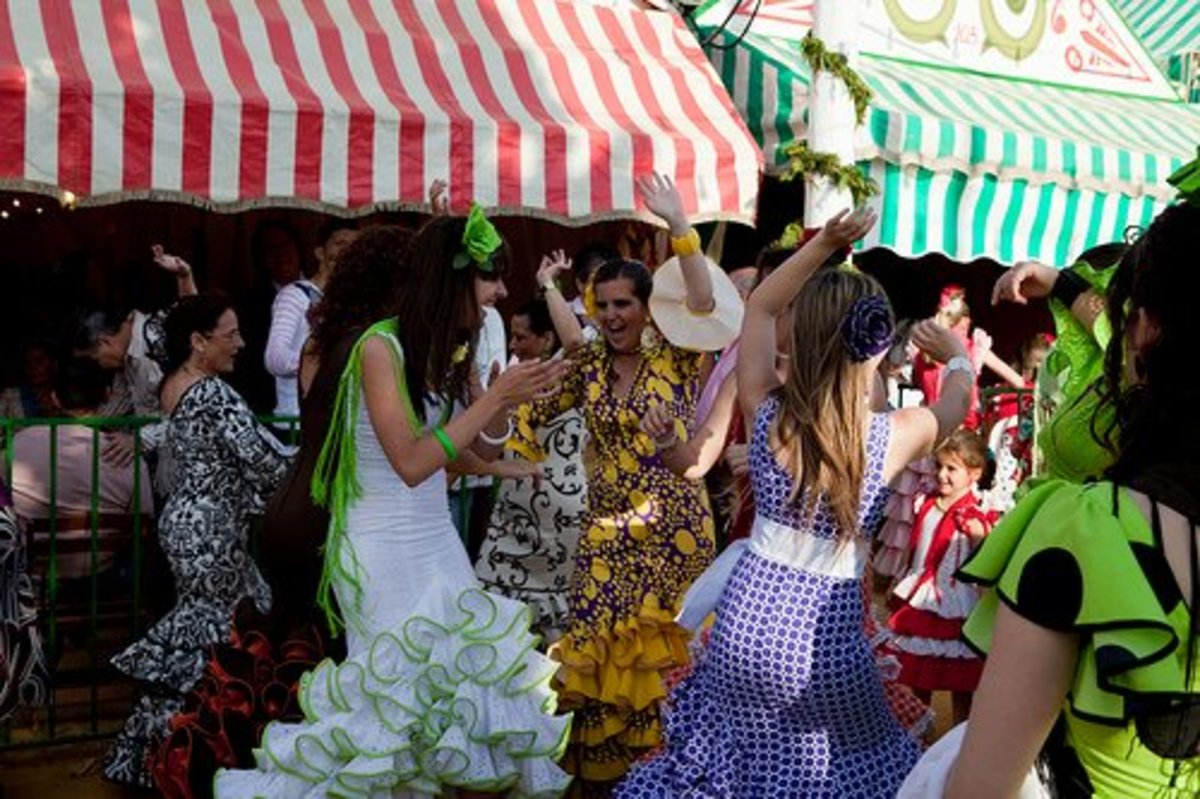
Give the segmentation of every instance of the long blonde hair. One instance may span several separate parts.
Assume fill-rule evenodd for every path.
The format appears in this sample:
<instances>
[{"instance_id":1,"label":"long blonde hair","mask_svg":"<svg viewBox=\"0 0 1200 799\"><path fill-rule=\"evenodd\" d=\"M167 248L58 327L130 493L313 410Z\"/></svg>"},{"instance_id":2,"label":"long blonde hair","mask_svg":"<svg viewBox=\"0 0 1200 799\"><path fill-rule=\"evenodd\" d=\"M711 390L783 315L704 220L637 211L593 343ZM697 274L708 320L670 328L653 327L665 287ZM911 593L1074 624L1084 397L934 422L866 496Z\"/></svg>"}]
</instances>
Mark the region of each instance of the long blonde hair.
<instances>
[{"instance_id":1,"label":"long blonde hair","mask_svg":"<svg viewBox=\"0 0 1200 799\"><path fill-rule=\"evenodd\" d=\"M775 439L786 460L793 479L792 502L802 499L810 519L819 500L824 497L845 539L858 534L858 508L866 464L865 427L869 410L866 399L871 377L870 362L854 362L841 334L843 321L857 300L870 295L886 298L881 286L871 277L849 269L823 268L805 285L794 302L790 361L787 379L779 391L781 405L775 428Z\"/></svg>"}]
</instances>

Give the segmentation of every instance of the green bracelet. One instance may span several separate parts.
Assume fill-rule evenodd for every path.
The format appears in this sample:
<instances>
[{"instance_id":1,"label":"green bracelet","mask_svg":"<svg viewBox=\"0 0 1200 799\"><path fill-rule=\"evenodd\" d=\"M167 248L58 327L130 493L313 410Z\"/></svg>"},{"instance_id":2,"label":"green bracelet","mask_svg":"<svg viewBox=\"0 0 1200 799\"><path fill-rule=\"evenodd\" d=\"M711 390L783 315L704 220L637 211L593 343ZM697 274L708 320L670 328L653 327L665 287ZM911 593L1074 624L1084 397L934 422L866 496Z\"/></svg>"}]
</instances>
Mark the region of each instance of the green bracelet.
<instances>
[{"instance_id":1,"label":"green bracelet","mask_svg":"<svg viewBox=\"0 0 1200 799\"><path fill-rule=\"evenodd\" d=\"M458 453L451 439L441 426L438 426L433 429L432 433L439 443L447 457L449 463L458 459Z\"/></svg>"}]
</instances>

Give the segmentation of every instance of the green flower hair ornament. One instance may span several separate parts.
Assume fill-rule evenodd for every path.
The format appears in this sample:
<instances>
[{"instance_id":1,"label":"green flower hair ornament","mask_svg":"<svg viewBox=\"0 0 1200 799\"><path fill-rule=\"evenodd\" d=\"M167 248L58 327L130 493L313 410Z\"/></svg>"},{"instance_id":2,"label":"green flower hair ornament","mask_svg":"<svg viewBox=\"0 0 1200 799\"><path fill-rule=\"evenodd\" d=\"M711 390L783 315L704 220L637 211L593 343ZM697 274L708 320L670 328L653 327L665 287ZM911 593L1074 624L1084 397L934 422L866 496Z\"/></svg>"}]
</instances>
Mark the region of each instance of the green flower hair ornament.
<instances>
[{"instance_id":1,"label":"green flower hair ornament","mask_svg":"<svg viewBox=\"0 0 1200 799\"><path fill-rule=\"evenodd\" d=\"M1200 147L1198 147L1196 159L1180 168L1167 178L1167 182L1175 188L1180 194L1180 199L1194 206L1200 207Z\"/></svg>"},{"instance_id":2,"label":"green flower hair ornament","mask_svg":"<svg viewBox=\"0 0 1200 799\"><path fill-rule=\"evenodd\" d=\"M472 265L485 272L491 272L494 268L492 257L502 244L502 239L479 205L472 203L467 218L462 241L463 249L453 257L452 268L458 270Z\"/></svg>"}]
</instances>

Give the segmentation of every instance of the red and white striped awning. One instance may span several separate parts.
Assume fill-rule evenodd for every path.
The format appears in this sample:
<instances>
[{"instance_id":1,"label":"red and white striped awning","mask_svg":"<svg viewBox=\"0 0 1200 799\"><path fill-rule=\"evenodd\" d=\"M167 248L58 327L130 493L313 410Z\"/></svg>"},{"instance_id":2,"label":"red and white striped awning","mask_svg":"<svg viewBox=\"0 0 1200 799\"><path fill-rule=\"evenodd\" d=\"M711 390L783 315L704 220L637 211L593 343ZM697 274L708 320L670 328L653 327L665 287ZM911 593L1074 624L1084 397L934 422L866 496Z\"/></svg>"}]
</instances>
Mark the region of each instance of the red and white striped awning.
<instances>
[{"instance_id":1,"label":"red and white striped awning","mask_svg":"<svg viewBox=\"0 0 1200 799\"><path fill-rule=\"evenodd\" d=\"M2 188L75 194L82 205L146 198L197 202L223 211L265 205L299 205L354 212L425 206L426 187L435 177L449 180L452 206L462 208L473 199L496 212L530 214L577 222L637 216L634 177L656 170L675 176L691 213L700 218L751 219L762 156L694 38L675 14L595 5L579 0L0 0L0 184Z\"/></svg>"}]
</instances>

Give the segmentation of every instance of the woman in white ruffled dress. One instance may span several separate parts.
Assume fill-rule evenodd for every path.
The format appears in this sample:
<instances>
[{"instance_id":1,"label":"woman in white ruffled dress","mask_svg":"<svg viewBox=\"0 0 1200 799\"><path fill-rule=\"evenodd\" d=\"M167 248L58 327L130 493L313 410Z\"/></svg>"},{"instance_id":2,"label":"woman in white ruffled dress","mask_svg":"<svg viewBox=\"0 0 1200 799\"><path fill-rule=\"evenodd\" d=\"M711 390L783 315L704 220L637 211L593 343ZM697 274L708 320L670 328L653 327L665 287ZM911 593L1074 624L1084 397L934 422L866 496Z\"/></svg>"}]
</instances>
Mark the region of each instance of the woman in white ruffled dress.
<instances>
[{"instance_id":1,"label":"woman in white ruffled dress","mask_svg":"<svg viewBox=\"0 0 1200 799\"><path fill-rule=\"evenodd\" d=\"M300 700L306 719L298 725L268 725L256 754L257 769L217 773L215 796L283 799L330 796L409 797L503 793L510 797L558 797L570 780L555 764L568 736L569 716L554 716L555 696L549 685L555 664L536 652L529 608L520 603L482 591L449 515L444 467L466 446L488 460L500 453L510 410L561 379L560 362L518 364L493 379L485 393L471 374L470 349L481 317L480 308L503 284L504 244L476 207L468 218L436 217L419 232L404 263L396 317L371 326L355 347L341 381L330 433L313 479L314 497L330 508L332 519L319 600L332 615L331 588L346 629L348 659L340 664L327 660L301 679ZM380 258L396 258L383 229L367 229L352 246L378 248ZM448 420L450 397L473 399L461 415Z\"/></svg>"}]
</instances>

